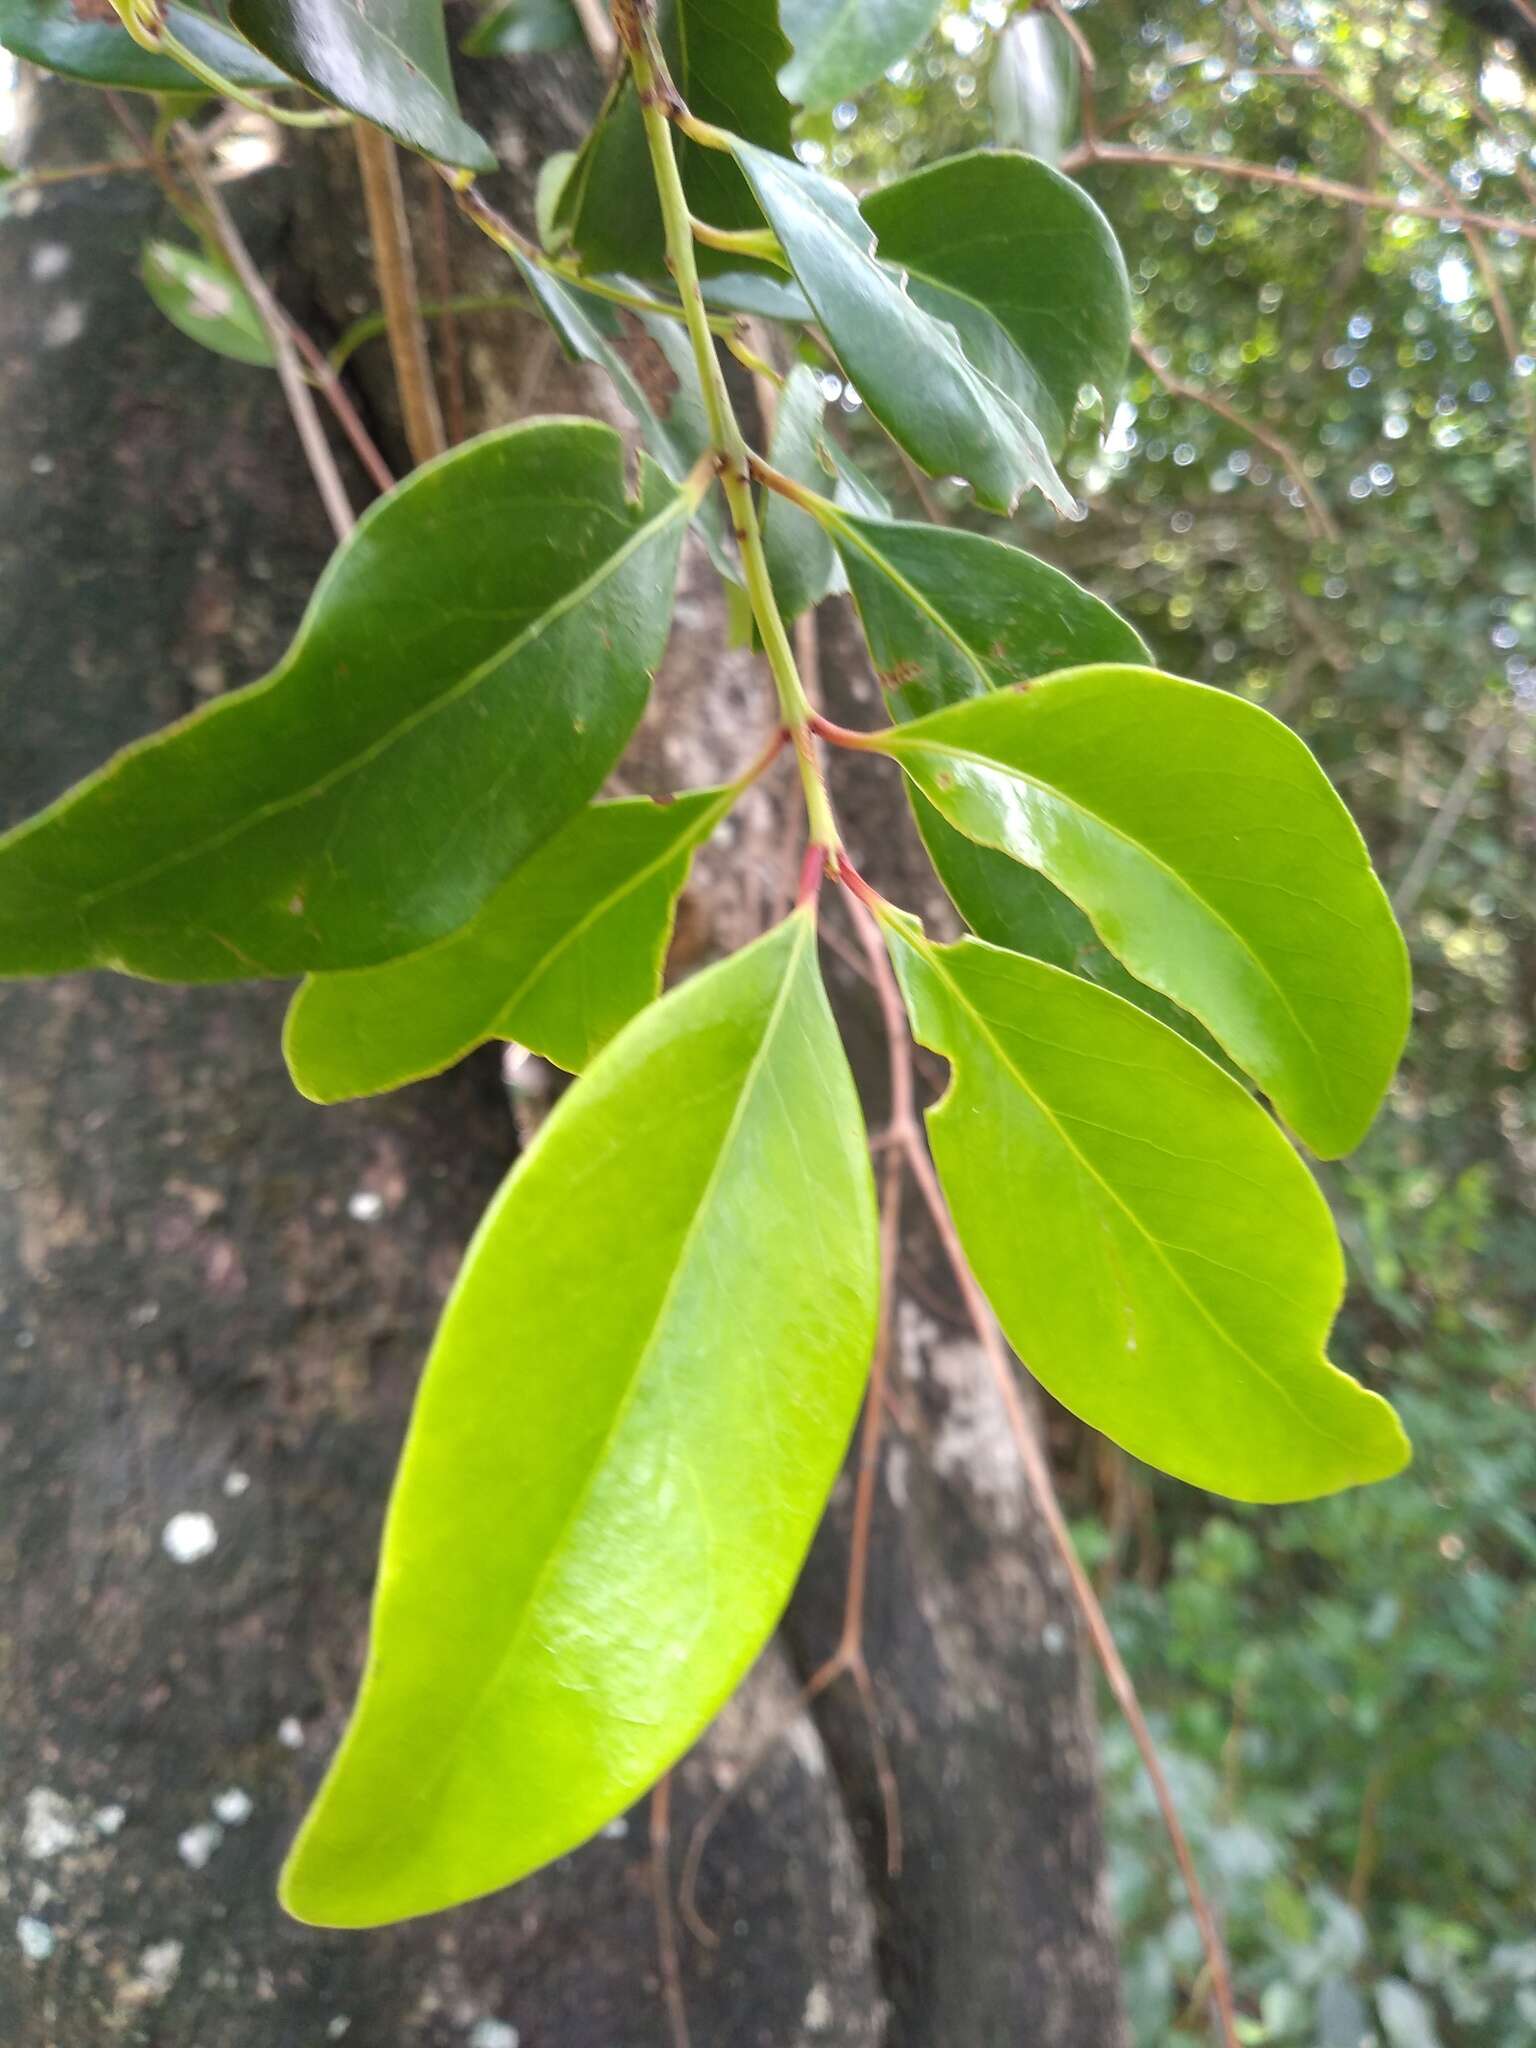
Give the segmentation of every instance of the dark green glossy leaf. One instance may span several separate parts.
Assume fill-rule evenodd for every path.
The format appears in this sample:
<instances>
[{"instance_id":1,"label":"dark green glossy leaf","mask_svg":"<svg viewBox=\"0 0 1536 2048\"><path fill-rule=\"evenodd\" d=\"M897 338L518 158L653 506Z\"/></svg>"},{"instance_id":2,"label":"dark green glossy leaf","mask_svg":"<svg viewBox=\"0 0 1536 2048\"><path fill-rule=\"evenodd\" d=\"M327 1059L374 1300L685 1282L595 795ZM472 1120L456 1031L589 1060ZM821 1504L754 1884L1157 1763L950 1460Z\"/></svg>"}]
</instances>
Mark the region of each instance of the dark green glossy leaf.
<instances>
[{"instance_id":1,"label":"dark green glossy leaf","mask_svg":"<svg viewBox=\"0 0 1536 2048\"><path fill-rule=\"evenodd\" d=\"M702 277L700 286L707 305L714 311L745 314L796 325L808 323L812 316L809 304L793 281L782 273L765 271L726 271Z\"/></svg>"},{"instance_id":2,"label":"dark green glossy leaf","mask_svg":"<svg viewBox=\"0 0 1536 2048\"><path fill-rule=\"evenodd\" d=\"M690 500L644 462L639 502L625 495L623 444L612 430L589 421L546 421L491 433L424 467L371 509L326 569L290 651L272 674L123 753L47 810L0 839L0 973L39 974L99 965L170 980L225 979L367 965L416 949L465 923L509 873L591 798L633 730L666 639L673 576Z\"/></svg>"},{"instance_id":3,"label":"dark green glossy leaf","mask_svg":"<svg viewBox=\"0 0 1536 2048\"><path fill-rule=\"evenodd\" d=\"M582 41L581 25L570 0L501 0L501 4L491 5L459 45L466 54L477 57L514 56L554 51L577 45Z\"/></svg>"},{"instance_id":4,"label":"dark green glossy leaf","mask_svg":"<svg viewBox=\"0 0 1536 2048\"><path fill-rule=\"evenodd\" d=\"M936 1163L970 1262L1020 1357L1060 1402L1138 1457L1193 1484L1249 1501L1294 1501L1392 1475L1407 1461L1408 1446L1391 1407L1330 1364L1323 1348L1343 1292L1344 1266L1325 1201L1281 1131L1243 1089L1179 1037L1136 1008L1068 973L970 940L930 947L908 920L890 920L891 945L919 1039L952 1062L952 1087L928 1119Z\"/></svg>"},{"instance_id":5,"label":"dark green glossy leaf","mask_svg":"<svg viewBox=\"0 0 1536 2048\"><path fill-rule=\"evenodd\" d=\"M0 48L63 76L102 87L166 93L205 93L207 88L175 60L143 49L115 19L83 18L71 0L0 0ZM230 29L220 8L193 5L190 0L170 0L165 9L165 23L180 42L223 77L248 89L279 88L292 81Z\"/></svg>"},{"instance_id":6,"label":"dark green glossy leaf","mask_svg":"<svg viewBox=\"0 0 1536 2048\"><path fill-rule=\"evenodd\" d=\"M170 321L193 340L219 354L257 366L272 368L274 359L267 333L255 308L238 279L227 266L199 252L158 240L146 243L141 260L141 276L152 299Z\"/></svg>"},{"instance_id":7,"label":"dark green glossy leaf","mask_svg":"<svg viewBox=\"0 0 1536 2048\"><path fill-rule=\"evenodd\" d=\"M766 492L762 518L763 543L780 611L787 620L795 617L841 586L842 578L831 539L817 519L780 494ZM831 488L835 477L823 448L822 423L826 404L817 374L803 363L792 370L780 394L767 458L774 468L822 494Z\"/></svg>"},{"instance_id":8,"label":"dark green glossy leaf","mask_svg":"<svg viewBox=\"0 0 1536 2048\"><path fill-rule=\"evenodd\" d=\"M780 86L791 99L810 108L824 108L853 97L876 80L929 33L940 11L939 0L780 0L781 20L795 52L780 74Z\"/></svg>"},{"instance_id":9,"label":"dark green glossy leaf","mask_svg":"<svg viewBox=\"0 0 1536 2048\"><path fill-rule=\"evenodd\" d=\"M792 160L740 142L735 152L835 355L875 418L930 475L966 477L986 505L1009 511L1026 488L1038 488L1062 511L1075 507L1056 473L1039 429L1013 398L967 359L951 326L925 310L908 294L898 273L875 258L873 234L846 188Z\"/></svg>"},{"instance_id":10,"label":"dark green glossy leaf","mask_svg":"<svg viewBox=\"0 0 1536 2048\"><path fill-rule=\"evenodd\" d=\"M861 211L878 239L880 257L906 271L912 299L955 328L967 356L1035 422L1053 455L1061 452L1082 385L1096 386L1111 412L1122 387L1129 353L1131 318L1129 283L1119 246L1105 217L1081 188L1044 163L1015 152L985 150L949 159L869 194Z\"/></svg>"},{"instance_id":11,"label":"dark green glossy leaf","mask_svg":"<svg viewBox=\"0 0 1536 2048\"><path fill-rule=\"evenodd\" d=\"M674 82L693 115L778 152L790 149L790 111L775 78L790 49L778 25L777 0L661 0L659 31ZM617 80L562 195L557 220L590 272L622 271L645 276L665 275L665 240L651 163L633 82L627 72ZM699 218L728 230L762 225L742 177L728 156L676 136L675 146L691 210ZM701 248L697 256L702 271L741 271L742 258Z\"/></svg>"},{"instance_id":12,"label":"dark green glossy leaf","mask_svg":"<svg viewBox=\"0 0 1536 2048\"><path fill-rule=\"evenodd\" d=\"M730 807L735 790L696 791L663 806L643 798L595 805L577 815L508 879L466 926L430 947L375 968L309 978L296 994L285 1025L284 1049L295 1084L309 1098L326 1103L387 1090L444 1070L488 1038L512 1039L571 1071L579 1071L658 991L675 908L696 848Z\"/></svg>"},{"instance_id":13,"label":"dark green glossy leaf","mask_svg":"<svg viewBox=\"0 0 1536 2048\"><path fill-rule=\"evenodd\" d=\"M281 69L333 103L370 121L404 145L442 163L482 173L497 168L493 150L461 119L451 73L443 12L438 0L367 0L366 9L352 0L232 0L231 15L237 28Z\"/></svg>"},{"instance_id":14,"label":"dark green glossy leaf","mask_svg":"<svg viewBox=\"0 0 1536 2048\"><path fill-rule=\"evenodd\" d=\"M807 911L642 1012L563 1098L487 1213L445 1313L419 1395L386 1526L368 1663L353 1723L287 1865L281 1896L295 1916L325 1925L366 1926L434 1910L507 1884L576 1845L629 1805L692 1742L761 1649L784 1606L846 1445L872 1346L878 1279L874 1194L858 1102L816 968L813 920Z\"/></svg>"},{"instance_id":15,"label":"dark green glossy leaf","mask_svg":"<svg viewBox=\"0 0 1536 2048\"><path fill-rule=\"evenodd\" d=\"M1020 690L993 693L871 737L867 744L898 759L926 798L962 833L1043 872L1088 913L1100 937L1134 975L1199 1017L1314 1151L1332 1157L1356 1144L1375 1113L1401 1053L1410 1011L1404 945L1354 824L1303 743L1269 714L1234 696L1146 669L1103 665L1066 671Z\"/></svg>"}]
</instances>

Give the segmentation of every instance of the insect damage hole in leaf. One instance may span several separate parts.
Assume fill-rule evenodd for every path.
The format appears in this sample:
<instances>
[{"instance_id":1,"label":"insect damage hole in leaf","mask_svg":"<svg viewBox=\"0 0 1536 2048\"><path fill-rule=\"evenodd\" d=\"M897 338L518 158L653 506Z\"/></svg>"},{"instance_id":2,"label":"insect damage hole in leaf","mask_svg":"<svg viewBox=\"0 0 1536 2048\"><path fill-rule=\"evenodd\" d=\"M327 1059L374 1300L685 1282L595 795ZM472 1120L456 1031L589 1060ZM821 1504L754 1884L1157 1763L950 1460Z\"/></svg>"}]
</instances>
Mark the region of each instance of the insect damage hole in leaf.
<instances>
[{"instance_id":1,"label":"insect damage hole in leaf","mask_svg":"<svg viewBox=\"0 0 1536 2048\"><path fill-rule=\"evenodd\" d=\"M695 1737L758 1653L784 1606L847 1443L873 1344L878 1277L874 1192L862 1117L816 964L810 908L640 1013L564 1097L485 1215L443 1318L417 1401L386 1527L368 1666L350 1730L288 1863L282 1897L298 1918L359 1927L434 1910L507 1884L575 1845L632 1802Z\"/></svg>"}]
</instances>

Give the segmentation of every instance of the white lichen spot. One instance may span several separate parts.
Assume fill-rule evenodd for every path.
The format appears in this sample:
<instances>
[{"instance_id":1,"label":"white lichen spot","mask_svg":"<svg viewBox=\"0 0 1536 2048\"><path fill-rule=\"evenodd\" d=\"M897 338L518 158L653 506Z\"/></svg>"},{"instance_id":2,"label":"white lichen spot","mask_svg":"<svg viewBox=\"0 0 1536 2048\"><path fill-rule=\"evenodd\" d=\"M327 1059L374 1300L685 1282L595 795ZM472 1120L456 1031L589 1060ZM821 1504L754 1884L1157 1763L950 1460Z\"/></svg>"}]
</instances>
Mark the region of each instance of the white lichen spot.
<instances>
[{"instance_id":1,"label":"white lichen spot","mask_svg":"<svg viewBox=\"0 0 1536 2048\"><path fill-rule=\"evenodd\" d=\"M812 1985L807 1997L802 2017L802 2025L809 2033L823 2033L830 2027L833 2015L831 2000L825 1985L819 1982Z\"/></svg>"},{"instance_id":2,"label":"white lichen spot","mask_svg":"<svg viewBox=\"0 0 1536 2048\"><path fill-rule=\"evenodd\" d=\"M119 1832L126 1819L126 1809L122 1804L112 1803L97 1809L91 1816L91 1825L98 1835L110 1838Z\"/></svg>"},{"instance_id":3,"label":"white lichen spot","mask_svg":"<svg viewBox=\"0 0 1536 2048\"><path fill-rule=\"evenodd\" d=\"M248 1491L251 1483L250 1475L242 1470L230 1470L223 1479L223 1493L230 1498L239 1498Z\"/></svg>"},{"instance_id":4,"label":"white lichen spot","mask_svg":"<svg viewBox=\"0 0 1536 2048\"><path fill-rule=\"evenodd\" d=\"M1060 1655L1067 1646L1067 1636L1065 1631L1057 1622L1047 1622L1041 1632L1041 1645L1049 1655Z\"/></svg>"},{"instance_id":5,"label":"white lichen spot","mask_svg":"<svg viewBox=\"0 0 1536 2048\"><path fill-rule=\"evenodd\" d=\"M172 1988L179 1973L184 1951L181 1941L169 1938L146 1947L141 1953L133 1988L136 2003L156 2001L164 1998Z\"/></svg>"},{"instance_id":6,"label":"white lichen spot","mask_svg":"<svg viewBox=\"0 0 1536 2048\"><path fill-rule=\"evenodd\" d=\"M56 1939L53 1931L46 1923L32 1915L24 1914L16 1921L16 1936L23 1954L28 1961L35 1963L47 1960L53 1952Z\"/></svg>"},{"instance_id":7,"label":"white lichen spot","mask_svg":"<svg viewBox=\"0 0 1536 2048\"><path fill-rule=\"evenodd\" d=\"M44 348L55 349L68 346L81 338L86 329L86 309L84 303L78 300L69 299L60 301L48 314L42 324L41 337Z\"/></svg>"},{"instance_id":8,"label":"white lichen spot","mask_svg":"<svg viewBox=\"0 0 1536 2048\"><path fill-rule=\"evenodd\" d=\"M51 1858L76 1845L80 1839L80 1829L70 1804L62 1795L45 1786L30 1791L26 1799L22 1844L25 1854L38 1859Z\"/></svg>"},{"instance_id":9,"label":"white lichen spot","mask_svg":"<svg viewBox=\"0 0 1536 2048\"><path fill-rule=\"evenodd\" d=\"M192 1870L199 1871L207 1865L223 1839L223 1829L217 1823L209 1822L195 1825L178 1836L177 1847L182 1860Z\"/></svg>"},{"instance_id":10,"label":"white lichen spot","mask_svg":"<svg viewBox=\"0 0 1536 2048\"><path fill-rule=\"evenodd\" d=\"M32 278L39 282L49 282L63 275L69 269L73 254L65 244L51 241L42 241L35 245L31 252L29 266Z\"/></svg>"},{"instance_id":11,"label":"white lichen spot","mask_svg":"<svg viewBox=\"0 0 1536 2048\"><path fill-rule=\"evenodd\" d=\"M211 1555L217 1546L218 1532L212 1517L203 1512L184 1511L175 1515L167 1522L162 1533L162 1547L171 1559L180 1564L195 1563Z\"/></svg>"},{"instance_id":12,"label":"white lichen spot","mask_svg":"<svg viewBox=\"0 0 1536 2048\"><path fill-rule=\"evenodd\" d=\"M242 1826L250 1817L254 1809L253 1800L242 1788L232 1787L220 1793L213 1801L213 1811L217 1819L227 1826Z\"/></svg>"},{"instance_id":13,"label":"white lichen spot","mask_svg":"<svg viewBox=\"0 0 1536 2048\"><path fill-rule=\"evenodd\" d=\"M337 2015L328 2022L326 2030L326 2039L331 2040L340 2040L346 2035L352 2023L349 2015Z\"/></svg>"},{"instance_id":14,"label":"white lichen spot","mask_svg":"<svg viewBox=\"0 0 1536 2048\"><path fill-rule=\"evenodd\" d=\"M519 2048L520 2035L517 2029L509 2024L495 2019L483 2018L475 2022L468 2034L468 2048Z\"/></svg>"},{"instance_id":15,"label":"white lichen spot","mask_svg":"<svg viewBox=\"0 0 1536 2048\"><path fill-rule=\"evenodd\" d=\"M31 458L29 467L32 474L42 477L52 474L56 465L53 457L45 452L40 452Z\"/></svg>"},{"instance_id":16,"label":"white lichen spot","mask_svg":"<svg viewBox=\"0 0 1536 2048\"><path fill-rule=\"evenodd\" d=\"M277 1731L277 1739L281 1745L291 1750L297 1750L303 1747L305 1738L303 1726L298 1718L290 1715L283 1718L279 1724Z\"/></svg>"},{"instance_id":17,"label":"white lichen spot","mask_svg":"<svg viewBox=\"0 0 1536 2048\"><path fill-rule=\"evenodd\" d=\"M359 1222L375 1222L384 1214L384 1198L377 1192L365 1189L354 1192L348 1199L347 1207L349 1216Z\"/></svg>"},{"instance_id":18,"label":"white lichen spot","mask_svg":"<svg viewBox=\"0 0 1536 2048\"><path fill-rule=\"evenodd\" d=\"M602 1834L605 1839L614 1840L623 1840L628 1836L629 1824L627 1817L621 1815L612 1820L603 1827Z\"/></svg>"}]
</instances>

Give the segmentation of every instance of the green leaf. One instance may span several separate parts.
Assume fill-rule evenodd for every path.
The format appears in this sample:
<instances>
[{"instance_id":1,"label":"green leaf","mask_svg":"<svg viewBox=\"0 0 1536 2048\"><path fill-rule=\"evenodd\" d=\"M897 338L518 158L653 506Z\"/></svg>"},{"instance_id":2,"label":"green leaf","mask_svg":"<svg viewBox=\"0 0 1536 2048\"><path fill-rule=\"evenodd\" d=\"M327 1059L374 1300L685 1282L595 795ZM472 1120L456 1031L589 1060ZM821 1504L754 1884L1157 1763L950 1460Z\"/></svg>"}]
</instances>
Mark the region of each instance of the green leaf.
<instances>
[{"instance_id":1,"label":"green leaf","mask_svg":"<svg viewBox=\"0 0 1536 2048\"><path fill-rule=\"evenodd\" d=\"M124 752L37 817L0 839L0 974L42 974L98 965L169 980L212 980L369 965L416 949L465 923L512 870L591 798L636 725L666 639L672 582L690 500L643 461L639 500L626 497L621 439L594 421L542 421L493 432L420 469L368 512L323 575L291 649L271 675Z\"/></svg>"},{"instance_id":2,"label":"green leaf","mask_svg":"<svg viewBox=\"0 0 1536 2048\"><path fill-rule=\"evenodd\" d=\"M1245 1091L1178 1036L1133 1006L1061 970L969 940L930 947L910 919L888 919L893 954L919 1039L952 1063L952 1086L928 1119L935 1160L968 1257L1019 1357L1059 1401L1134 1455L1193 1484L1248 1501L1300 1500L1391 1475L1405 1464L1409 1450L1392 1408L1329 1363L1322 1348L1343 1293L1344 1266L1325 1201L1282 1133Z\"/></svg>"},{"instance_id":3,"label":"green leaf","mask_svg":"<svg viewBox=\"0 0 1536 2048\"><path fill-rule=\"evenodd\" d=\"M863 201L863 215L877 237L881 259L905 270L912 299L957 331L965 354L1038 426L1052 455L1060 453L1083 385L1095 386L1112 412L1124 380L1130 345L1131 300L1124 260L1109 222L1083 190L1051 167L1017 152L979 151L947 160L880 189Z\"/></svg>"},{"instance_id":4,"label":"green leaf","mask_svg":"<svg viewBox=\"0 0 1536 2048\"><path fill-rule=\"evenodd\" d=\"M939 0L781 0L781 20L795 52L778 76L781 88L790 99L812 109L829 107L862 91L929 34L940 11Z\"/></svg>"},{"instance_id":5,"label":"green leaf","mask_svg":"<svg viewBox=\"0 0 1536 2048\"><path fill-rule=\"evenodd\" d=\"M1019 690L993 693L869 738L866 744L897 759L927 799L962 833L1045 873L1087 913L1103 941L1135 976L1194 1014L1270 1097L1282 1116L1322 1157L1346 1153L1365 1133L1395 1069L1410 1019L1408 969L1403 941L1353 822L1303 743L1269 714L1235 696L1146 669L1109 665L1069 670Z\"/></svg>"},{"instance_id":6,"label":"green leaf","mask_svg":"<svg viewBox=\"0 0 1536 2048\"><path fill-rule=\"evenodd\" d=\"M657 23L670 74L692 114L778 152L791 147L791 113L775 78L790 49L779 27L776 0L735 0L727 7L714 0L661 0ZM664 231L634 83L626 71L615 83L563 193L557 219L590 272L621 271L652 277L666 274ZM701 147L679 134L674 141L690 209L698 218L725 229L758 227L762 222L741 175L727 154ZM701 248L696 257L703 271L741 271L742 257Z\"/></svg>"},{"instance_id":7,"label":"green leaf","mask_svg":"<svg viewBox=\"0 0 1536 2048\"><path fill-rule=\"evenodd\" d=\"M158 240L146 242L141 259L141 276L152 299L169 321L192 339L213 352L253 365L271 368L275 361L267 333L255 308L237 277L226 265L199 252Z\"/></svg>"},{"instance_id":8,"label":"green leaf","mask_svg":"<svg viewBox=\"0 0 1536 2048\"><path fill-rule=\"evenodd\" d=\"M780 612L791 620L841 586L842 578L830 536L817 519L778 493L766 493L762 519L763 544ZM780 394L767 457L774 468L821 493L832 487L834 473L823 447L822 423L826 404L818 376L807 365L794 366Z\"/></svg>"},{"instance_id":9,"label":"green leaf","mask_svg":"<svg viewBox=\"0 0 1536 2048\"><path fill-rule=\"evenodd\" d=\"M664 805L643 798L595 805L575 817L509 878L467 925L431 947L374 968L308 978L294 997L284 1029L284 1049L296 1087L310 1099L327 1103L385 1091L446 1069L489 1038L512 1039L571 1071L580 1071L616 1032L657 995L677 901L696 850L739 793L731 788L690 793Z\"/></svg>"},{"instance_id":10,"label":"green leaf","mask_svg":"<svg viewBox=\"0 0 1536 2048\"><path fill-rule=\"evenodd\" d=\"M167 93L206 92L206 87L175 60L144 50L115 19L83 18L71 0L0 0L0 48L60 75L105 88ZM231 82L250 89L281 88L292 82L230 28L220 7L195 5L192 0L169 0L164 11L165 24L181 44Z\"/></svg>"},{"instance_id":11,"label":"green leaf","mask_svg":"<svg viewBox=\"0 0 1536 2048\"><path fill-rule=\"evenodd\" d=\"M640 1014L564 1097L487 1212L445 1313L419 1395L386 1525L369 1659L354 1720L284 1872L282 1901L300 1919L332 1926L372 1925L441 1908L510 1883L582 1841L632 1802L692 1742L760 1650L784 1607L848 1439L872 1346L878 1279L874 1196L858 1102L816 968L813 920L806 911Z\"/></svg>"},{"instance_id":12,"label":"green leaf","mask_svg":"<svg viewBox=\"0 0 1536 2048\"><path fill-rule=\"evenodd\" d=\"M745 314L795 325L807 324L812 318L810 306L797 286L784 273L764 271L725 271L701 278L701 290L707 306L713 311Z\"/></svg>"},{"instance_id":13,"label":"green leaf","mask_svg":"<svg viewBox=\"0 0 1536 2048\"><path fill-rule=\"evenodd\" d=\"M555 51L578 44L582 39L581 25L570 0L505 0L487 10L459 45L465 54L477 57L514 56Z\"/></svg>"},{"instance_id":14,"label":"green leaf","mask_svg":"<svg viewBox=\"0 0 1536 2048\"><path fill-rule=\"evenodd\" d=\"M833 352L871 412L915 461L932 475L959 475L971 482L983 504L1009 512L1027 487L1039 488L1060 511L1071 513L1075 504L1057 476L1040 430L1010 395L968 360L952 327L909 297L900 274L875 257L873 235L852 195L838 183L785 157L739 142L734 151Z\"/></svg>"},{"instance_id":15,"label":"green leaf","mask_svg":"<svg viewBox=\"0 0 1536 2048\"><path fill-rule=\"evenodd\" d=\"M479 172L498 167L492 149L459 115L440 0L369 0L367 12L350 0L232 0L231 15L237 28L282 70L331 102L370 121L403 145L444 164Z\"/></svg>"},{"instance_id":16,"label":"green leaf","mask_svg":"<svg viewBox=\"0 0 1536 2048\"><path fill-rule=\"evenodd\" d=\"M1081 64L1076 47L1061 22L1041 10L1010 18L996 39L987 81L994 142L1003 148L1023 150L1052 164L1058 161L1076 134L1081 100Z\"/></svg>"}]
</instances>

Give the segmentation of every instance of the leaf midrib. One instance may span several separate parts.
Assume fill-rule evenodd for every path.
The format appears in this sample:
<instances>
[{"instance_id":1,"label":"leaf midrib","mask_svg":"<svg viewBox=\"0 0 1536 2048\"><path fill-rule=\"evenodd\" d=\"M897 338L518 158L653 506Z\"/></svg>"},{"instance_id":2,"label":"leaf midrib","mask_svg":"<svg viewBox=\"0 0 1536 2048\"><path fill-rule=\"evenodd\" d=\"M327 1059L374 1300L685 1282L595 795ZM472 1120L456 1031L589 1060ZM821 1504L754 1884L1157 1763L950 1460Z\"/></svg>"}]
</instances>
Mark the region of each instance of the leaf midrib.
<instances>
[{"instance_id":1,"label":"leaf midrib","mask_svg":"<svg viewBox=\"0 0 1536 2048\"><path fill-rule=\"evenodd\" d=\"M1007 1072L1056 1133L1059 1141L1084 1175L1099 1186L1114 1205L1119 1208L1202 1319L1259 1378L1266 1383L1315 1435L1348 1451L1358 1450L1357 1444L1322 1427L1297 1401L1295 1395L1270 1373L1207 1306L1168 1257L1162 1242L1072 1140L1050 1104L1030 1083L993 1030L988 1019L944 966L937 950L924 945L920 955L974 1022L975 1028ZM1317 1352L1322 1363L1333 1369L1320 1344Z\"/></svg>"}]
</instances>

